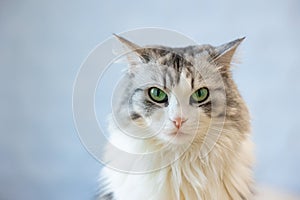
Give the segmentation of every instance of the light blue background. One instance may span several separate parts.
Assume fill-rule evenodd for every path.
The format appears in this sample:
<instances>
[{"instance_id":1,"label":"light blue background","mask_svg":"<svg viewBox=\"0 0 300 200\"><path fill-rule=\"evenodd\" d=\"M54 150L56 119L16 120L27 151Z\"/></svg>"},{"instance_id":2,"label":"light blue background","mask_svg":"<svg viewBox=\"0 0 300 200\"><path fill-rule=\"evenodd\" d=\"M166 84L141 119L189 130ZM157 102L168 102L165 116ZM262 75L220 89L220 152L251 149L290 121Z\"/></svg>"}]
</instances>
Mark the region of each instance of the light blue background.
<instances>
[{"instance_id":1,"label":"light blue background","mask_svg":"<svg viewBox=\"0 0 300 200\"><path fill-rule=\"evenodd\" d=\"M300 72L300 0L264 0L240 1L236 0L220 1L157 1L77 1L1 0L0 5L0 166L0 200L54 200L76 200L91 199L97 188L97 176L101 165L88 154L81 144L74 127L72 116L72 87L79 67L88 54L95 46L113 33L117 33L134 28L152 26L177 30L199 42L217 45L242 36L247 37L241 49L243 63L234 69L234 77L251 110L253 122L253 138L256 144L257 163L255 173L258 182L300 194L300 136L299 132Z\"/></svg>"}]
</instances>

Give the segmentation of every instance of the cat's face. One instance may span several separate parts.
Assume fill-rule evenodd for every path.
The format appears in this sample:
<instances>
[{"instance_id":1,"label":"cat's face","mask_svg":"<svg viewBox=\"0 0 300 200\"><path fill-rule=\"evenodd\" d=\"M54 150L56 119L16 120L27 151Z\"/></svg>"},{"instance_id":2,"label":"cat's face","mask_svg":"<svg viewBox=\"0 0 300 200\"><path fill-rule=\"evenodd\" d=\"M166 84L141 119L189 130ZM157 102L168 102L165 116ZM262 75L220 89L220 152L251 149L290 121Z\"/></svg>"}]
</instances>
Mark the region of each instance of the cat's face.
<instances>
[{"instance_id":1,"label":"cat's face","mask_svg":"<svg viewBox=\"0 0 300 200\"><path fill-rule=\"evenodd\" d=\"M151 138L165 143L178 144L183 144L190 143L196 138L203 140L210 128L212 120L222 121L226 115L226 109L230 112L226 106L229 100L232 103L237 102L236 89L230 77L230 73L228 68L233 54L230 50L234 50L240 42L240 40L231 43L229 46L224 45L222 50L207 45L173 49L164 47L154 47L141 49L133 52L129 60L131 64L128 73L128 83L125 90L127 103L121 103L120 107L125 109L130 123L128 132L135 137L139 137L147 139ZM126 43L129 42L121 38L121 41Z\"/></svg>"}]
</instances>

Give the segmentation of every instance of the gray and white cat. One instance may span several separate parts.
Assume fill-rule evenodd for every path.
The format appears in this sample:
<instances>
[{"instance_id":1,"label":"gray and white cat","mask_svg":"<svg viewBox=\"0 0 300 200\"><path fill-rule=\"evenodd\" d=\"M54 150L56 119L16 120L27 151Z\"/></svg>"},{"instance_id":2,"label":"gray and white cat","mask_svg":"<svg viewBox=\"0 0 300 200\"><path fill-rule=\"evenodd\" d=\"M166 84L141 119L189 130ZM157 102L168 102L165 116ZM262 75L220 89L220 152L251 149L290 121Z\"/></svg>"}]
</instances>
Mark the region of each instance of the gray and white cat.
<instances>
[{"instance_id":1,"label":"gray and white cat","mask_svg":"<svg viewBox=\"0 0 300 200\"><path fill-rule=\"evenodd\" d=\"M108 144L105 150L105 157L113 164L123 164L133 171L137 162L145 167L145 173L122 172L106 166L101 172L102 189L99 199L104 200L139 200L143 199L162 200L241 200L252 199L253 187L252 166L253 160L252 143L250 139L250 120L247 108L232 78L231 71L232 59L237 48L244 38L238 39L223 45L216 47L209 45L190 46L182 48L175 48L160 46L151 46L141 47L119 36L115 36L132 52L127 55L129 65L120 93L121 100L114 103L118 117L110 117L109 124L110 142L124 151L141 154L155 152L146 158L136 162L121 156Z\"/></svg>"}]
</instances>

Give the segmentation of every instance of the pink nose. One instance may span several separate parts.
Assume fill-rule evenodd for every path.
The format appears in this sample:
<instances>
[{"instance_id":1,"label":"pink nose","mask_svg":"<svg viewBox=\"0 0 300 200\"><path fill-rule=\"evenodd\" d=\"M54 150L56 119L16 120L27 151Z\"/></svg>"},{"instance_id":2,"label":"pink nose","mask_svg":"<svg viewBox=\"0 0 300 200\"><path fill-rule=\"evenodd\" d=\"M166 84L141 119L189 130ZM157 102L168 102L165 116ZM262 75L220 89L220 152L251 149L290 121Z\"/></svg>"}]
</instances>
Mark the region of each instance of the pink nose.
<instances>
[{"instance_id":1,"label":"pink nose","mask_svg":"<svg viewBox=\"0 0 300 200\"><path fill-rule=\"evenodd\" d=\"M186 123L186 119L180 118L182 117L178 117L172 120L177 129L179 129L182 125L185 121Z\"/></svg>"}]
</instances>

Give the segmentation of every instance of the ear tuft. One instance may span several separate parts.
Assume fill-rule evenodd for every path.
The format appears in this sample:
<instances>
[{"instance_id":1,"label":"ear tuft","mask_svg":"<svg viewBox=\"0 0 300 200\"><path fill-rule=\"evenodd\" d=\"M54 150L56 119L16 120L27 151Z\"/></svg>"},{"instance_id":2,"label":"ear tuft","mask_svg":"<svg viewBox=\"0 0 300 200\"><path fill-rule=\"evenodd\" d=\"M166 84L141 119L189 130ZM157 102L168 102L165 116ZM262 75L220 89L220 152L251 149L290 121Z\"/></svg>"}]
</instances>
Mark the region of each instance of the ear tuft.
<instances>
[{"instance_id":1,"label":"ear tuft","mask_svg":"<svg viewBox=\"0 0 300 200\"><path fill-rule=\"evenodd\" d=\"M235 53L238 47L245 38L246 37L243 37L222 45L215 48L215 50L216 56L211 60L219 66L221 67L225 67L227 69L229 68Z\"/></svg>"},{"instance_id":2,"label":"ear tuft","mask_svg":"<svg viewBox=\"0 0 300 200\"><path fill-rule=\"evenodd\" d=\"M124 45L129 49L133 51L135 51L139 49L141 49L141 47L126 39L114 33L112 34Z\"/></svg>"},{"instance_id":3,"label":"ear tuft","mask_svg":"<svg viewBox=\"0 0 300 200\"><path fill-rule=\"evenodd\" d=\"M126 48L132 52L127 52L127 58L130 64L133 66L139 63L146 63L150 61L151 59L149 49L141 47L138 45L118 35L113 33L113 34L124 46Z\"/></svg>"}]
</instances>

